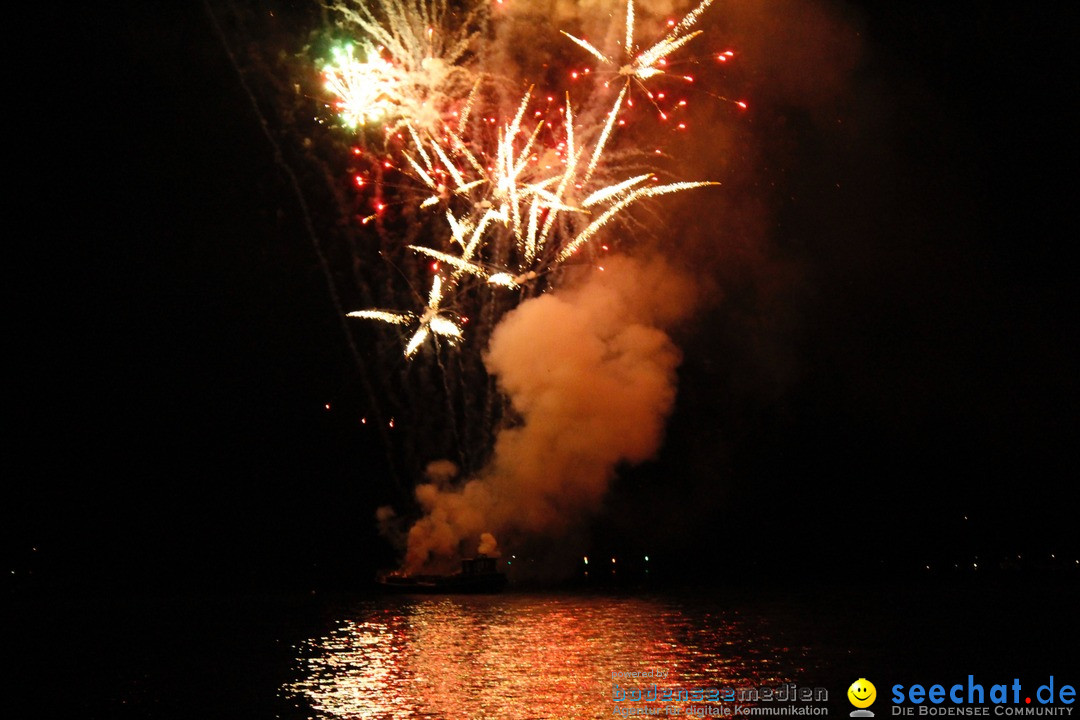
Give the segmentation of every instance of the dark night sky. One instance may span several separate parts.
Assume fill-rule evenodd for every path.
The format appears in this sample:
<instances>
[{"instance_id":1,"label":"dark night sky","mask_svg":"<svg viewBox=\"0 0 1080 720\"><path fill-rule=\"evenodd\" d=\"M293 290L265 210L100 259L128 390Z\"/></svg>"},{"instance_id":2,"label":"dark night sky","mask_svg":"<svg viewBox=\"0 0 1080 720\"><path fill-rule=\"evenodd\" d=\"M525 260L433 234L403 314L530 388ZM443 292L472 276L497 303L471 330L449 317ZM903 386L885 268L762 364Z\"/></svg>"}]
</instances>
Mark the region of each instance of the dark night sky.
<instances>
[{"instance_id":1,"label":"dark night sky","mask_svg":"<svg viewBox=\"0 0 1080 720\"><path fill-rule=\"evenodd\" d=\"M774 178L797 203L777 203L772 252L800 267L797 292L753 286L734 295L757 318L760 302L780 305L759 327L724 311L683 334L682 392L661 460L622 477L596 530L596 542L619 546L620 532L649 525L643 536L674 553L706 541L717 557L767 563L794 556L812 564L863 551L910 564L936 553L1077 552L1075 446L1077 339L1073 311L1077 118L1066 108L1078 76L1065 2L1008 5L952 1L927 7L859 1L845 7L861 23L865 47L854 88L881 97L848 133L824 132L793 120L783 132L792 172ZM51 582L216 582L292 584L328 582L386 561L389 553L375 542L371 509L384 499L380 450L321 407L355 383L341 331L292 197L200 4L162 10L125 2L105 16L50 18L42 24L66 42L21 51L11 112L20 116L9 146L15 160L4 291L9 320L3 532L5 558L19 574L31 567ZM853 551L852 532L870 548Z\"/></svg>"}]
</instances>

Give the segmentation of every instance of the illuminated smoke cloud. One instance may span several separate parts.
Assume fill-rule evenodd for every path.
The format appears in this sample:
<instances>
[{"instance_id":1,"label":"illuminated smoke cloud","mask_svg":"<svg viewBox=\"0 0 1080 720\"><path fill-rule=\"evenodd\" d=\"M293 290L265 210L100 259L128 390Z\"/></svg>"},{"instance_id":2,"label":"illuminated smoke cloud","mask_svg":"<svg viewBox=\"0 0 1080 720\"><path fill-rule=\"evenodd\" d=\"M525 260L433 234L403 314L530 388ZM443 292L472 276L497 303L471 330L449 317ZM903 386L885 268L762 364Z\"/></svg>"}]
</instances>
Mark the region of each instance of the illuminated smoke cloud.
<instances>
[{"instance_id":1,"label":"illuminated smoke cloud","mask_svg":"<svg viewBox=\"0 0 1080 720\"><path fill-rule=\"evenodd\" d=\"M429 482L437 486L442 487L448 485L457 477L459 470L456 464L448 460L436 460L428 464L425 469L425 476Z\"/></svg>"},{"instance_id":2,"label":"illuminated smoke cloud","mask_svg":"<svg viewBox=\"0 0 1080 720\"><path fill-rule=\"evenodd\" d=\"M610 32L612 40L616 43L622 31L621 25L626 15L626 0L551 0L547 2L526 2L507 0L503 5L505 13L549 18L560 30L576 25L593 39L603 43ZM695 5L688 0L634 0L635 12L638 18L637 27L645 37L652 37L662 33L667 19L681 17Z\"/></svg>"},{"instance_id":3,"label":"illuminated smoke cloud","mask_svg":"<svg viewBox=\"0 0 1080 720\"><path fill-rule=\"evenodd\" d=\"M480 543L477 549L478 554L490 556L497 556L499 552L498 550L497 543L493 535L489 533L482 533L480 539Z\"/></svg>"},{"instance_id":4,"label":"illuminated smoke cloud","mask_svg":"<svg viewBox=\"0 0 1080 720\"><path fill-rule=\"evenodd\" d=\"M688 316L695 302L694 284L659 257L646 262L625 258L609 258L602 271L593 270L575 284L524 302L496 327L485 361L518 418L498 433L492 463L475 477L454 488L432 481L416 488L416 498L426 514L409 530L406 570L447 569L447 559L470 552L483 533L517 536L560 534L599 508L619 463L639 463L652 457L660 447L664 424L673 406L680 353L663 329Z\"/></svg>"}]
</instances>

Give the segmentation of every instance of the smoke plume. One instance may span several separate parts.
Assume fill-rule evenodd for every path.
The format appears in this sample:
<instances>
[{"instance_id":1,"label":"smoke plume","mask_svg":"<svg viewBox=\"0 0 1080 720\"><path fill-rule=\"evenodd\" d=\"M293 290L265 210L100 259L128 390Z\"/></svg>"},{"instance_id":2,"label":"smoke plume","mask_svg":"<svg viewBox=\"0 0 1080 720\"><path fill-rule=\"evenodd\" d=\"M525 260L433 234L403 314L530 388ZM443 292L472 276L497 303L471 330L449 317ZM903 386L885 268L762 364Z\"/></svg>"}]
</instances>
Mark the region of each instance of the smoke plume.
<instances>
[{"instance_id":1,"label":"smoke plume","mask_svg":"<svg viewBox=\"0 0 1080 720\"><path fill-rule=\"evenodd\" d=\"M484 362L510 403L514 417L498 434L490 466L457 487L431 481L416 488L416 497L425 514L409 531L406 570L434 569L460 553L471 553L484 534L502 536L557 534L598 509L619 464L644 462L657 452L676 393L675 371L682 356L664 330L689 315L695 300L694 284L659 257L642 261L619 256L605 262L604 270L592 269L576 283L529 300L505 317L494 333ZM494 549L494 537L488 535L479 550Z\"/></svg>"}]
</instances>

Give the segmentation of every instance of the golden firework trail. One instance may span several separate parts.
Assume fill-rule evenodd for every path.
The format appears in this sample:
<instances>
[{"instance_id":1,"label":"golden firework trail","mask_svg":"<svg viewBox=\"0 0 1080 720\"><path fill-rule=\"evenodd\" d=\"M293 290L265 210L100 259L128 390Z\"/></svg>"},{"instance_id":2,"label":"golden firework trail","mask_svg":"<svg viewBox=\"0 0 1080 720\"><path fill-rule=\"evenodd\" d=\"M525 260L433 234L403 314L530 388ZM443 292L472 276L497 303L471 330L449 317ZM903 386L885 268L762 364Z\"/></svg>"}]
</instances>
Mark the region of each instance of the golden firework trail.
<instances>
[{"instance_id":1,"label":"golden firework trail","mask_svg":"<svg viewBox=\"0 0 1080 720\"><path fill-rule=\"evenodd\" d=\"M628 0L627 4L625 37L622 49L622 60L615 60L599 50L589 42L563 31L564 35L589 53L602 64L617 72L619 76L642 81L663 73L657 66L670 55L702 32L700 30L685 34L681 34L694 25L713 0L704 0L681 20L663 39L638 54L634 42L634 9L633 0Z\"/></svg>"},{"instance_id":2,"label":"golden firework trail","mask_svg":"<svg viewBox=\"0 0 1080 720\"><path fill-rule=\"evenodd\" d=\"M416 323L416 328L406 344L404 353L406 358L412 357L431 333L449 339L451 343L455 343L463 337L461 327L455 319L443 312L440 307L443 297L443 280L438 273L433 278L426 306L421 314L380 310L364 310L349 312L348 317L378 320L389 324L408 325Z\"/></svg>"}]
</instances>

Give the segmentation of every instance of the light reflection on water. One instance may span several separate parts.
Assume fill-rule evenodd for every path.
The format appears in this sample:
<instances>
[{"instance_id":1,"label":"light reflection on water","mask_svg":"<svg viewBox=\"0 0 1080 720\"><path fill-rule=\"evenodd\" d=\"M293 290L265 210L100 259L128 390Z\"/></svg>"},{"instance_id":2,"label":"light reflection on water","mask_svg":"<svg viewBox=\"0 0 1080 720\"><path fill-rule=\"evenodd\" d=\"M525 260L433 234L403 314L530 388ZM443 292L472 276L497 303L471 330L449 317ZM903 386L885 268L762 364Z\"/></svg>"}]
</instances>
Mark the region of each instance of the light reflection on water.
<instances>
[{"instance_id":1,"label":"light reflection on water","mask_svg":"<svg viewBox=\"0 0 1080 720\"><path fill-rule=\"evenodd\" d=\"M767 621L717 609L707 602L660 599L509 594L500 596L394 597L360 603L326 635L299 645L295 680L284 687L283 694L311 716L327 718L498 718L512 720L531 718L596 718L613 716L611 671L661 669L670 673L657 684L672 687L741 687L797 681L804 670L806 649L782 647L770 638Z\"/></svg>"}]
</instances>

